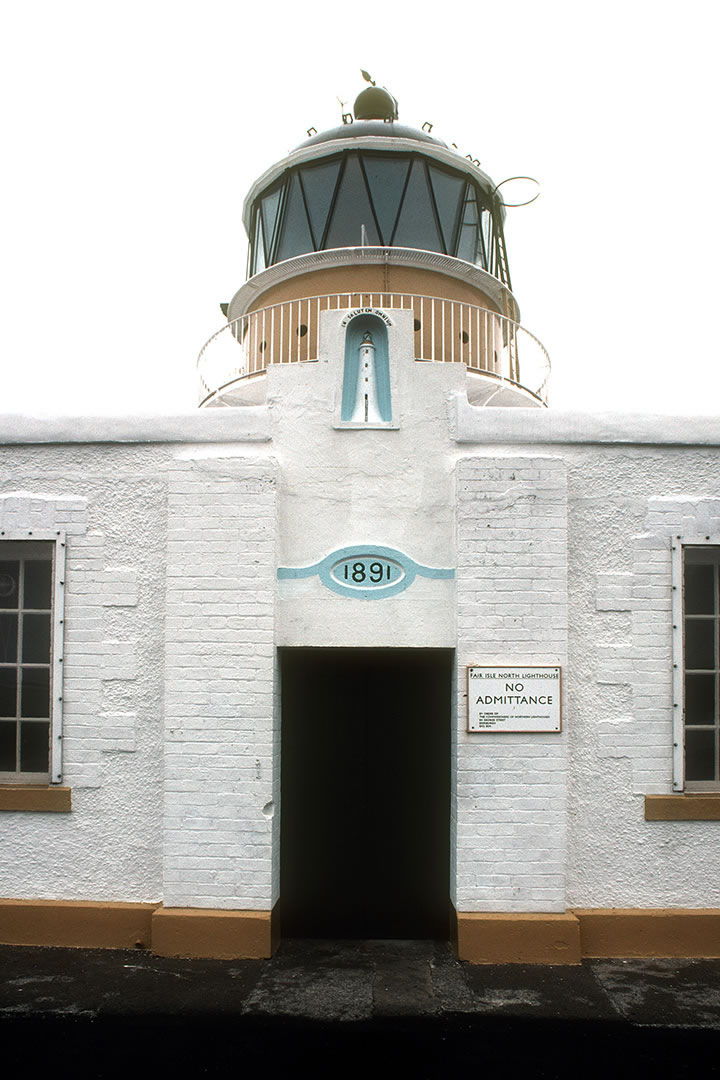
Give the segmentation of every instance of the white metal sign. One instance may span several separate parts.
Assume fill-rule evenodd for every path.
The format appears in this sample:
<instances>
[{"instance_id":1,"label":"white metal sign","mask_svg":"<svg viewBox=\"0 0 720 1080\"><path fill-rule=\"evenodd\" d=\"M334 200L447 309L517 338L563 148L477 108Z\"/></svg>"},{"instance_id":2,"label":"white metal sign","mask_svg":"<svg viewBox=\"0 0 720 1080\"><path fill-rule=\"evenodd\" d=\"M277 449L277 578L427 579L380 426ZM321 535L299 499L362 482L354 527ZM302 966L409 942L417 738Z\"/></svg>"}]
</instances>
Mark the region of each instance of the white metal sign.
<instances>
[{"instance_id":1,"label":"white metal sign","mask_svg":"<svg viewBox=\"0 0 720 1080\"><path fill-rule=\"evenodd\" d=\"M468 732L559 732L561 728L561 711L560 707L561 671L560 666L511 666L468 667Z\"/></svg>"}]
</instances>

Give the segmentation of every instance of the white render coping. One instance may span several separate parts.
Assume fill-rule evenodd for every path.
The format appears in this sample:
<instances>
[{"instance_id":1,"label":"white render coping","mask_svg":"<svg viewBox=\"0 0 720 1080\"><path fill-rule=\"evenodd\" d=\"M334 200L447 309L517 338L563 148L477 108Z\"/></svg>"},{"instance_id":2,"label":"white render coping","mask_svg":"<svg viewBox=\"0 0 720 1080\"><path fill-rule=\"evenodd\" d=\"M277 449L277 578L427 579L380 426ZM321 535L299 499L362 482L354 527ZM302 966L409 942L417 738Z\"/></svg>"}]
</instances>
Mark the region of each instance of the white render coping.
<instances>
[{"instance_id":1,"label":"white render coping","mask_svg":"<svg viewBox=\"0 0 720 1080\"><path fill-rule=\"evenodd\" d=\"M450 396L450 434L456 443L485 445L560 444L590 444L720 446L720 415L689 416L631 413L585 413L533 408L490 408L470 405L463 394L457 393ZM264 405L206 409L176 415L108 416L36 416L17 414L0 415L0 445L40 444L161 443L262 443L271 441L269 408Z\"/></svg>"},{"instance_id":2,"label":"white render coping","mask_svg":"<svg viewBox=\"0 0 720 1080\"><path fill-rule=\"evenodd\" d=\"M614 444L632 445L720 446L720 415L690 416L632 413L585 413L532 408L489 408L470 405L464 395L456 393L450 397L450 435L457 443L490 445L513 444Z\"/></svg>"},{"instance_id":3,"label":"white render coping","mask_svg":"<svg viewBox=\"0 0 720 1080\"><path fill-rule=\"evenodd\" d=\"M172 415L38 416L19 414L0 414L0 445L36 444L147 443L261 443L271 441L271 432L269 411L266 405L207 409Z\"/></svg>"}]
</instances>

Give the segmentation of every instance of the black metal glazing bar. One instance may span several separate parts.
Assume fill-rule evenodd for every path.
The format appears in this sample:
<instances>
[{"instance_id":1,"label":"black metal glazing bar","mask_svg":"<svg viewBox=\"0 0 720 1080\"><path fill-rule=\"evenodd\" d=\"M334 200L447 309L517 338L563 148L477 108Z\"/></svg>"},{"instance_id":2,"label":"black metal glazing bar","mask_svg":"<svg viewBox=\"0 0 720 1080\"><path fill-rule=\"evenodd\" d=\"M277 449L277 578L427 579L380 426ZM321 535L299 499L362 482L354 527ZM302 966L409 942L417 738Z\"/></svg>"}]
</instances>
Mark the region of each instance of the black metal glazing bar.
<instances>
[{"instance_id":1,"label":"black metal glazing bar","mask_svg":"<svg viewBox=\"0 0 720 1080\"><path fill-rule=\"evenodd\" d=\"M329 210L326 219L320 246L318 250L325 250L327 243L327 239L333 216L337 202L347 163L348 154L344 153L341 157L340 167L339 168L335 186L331 200Z\"/></svg>"},{"instance_id":2,"label":"black metal glazing bar","mask_svg":"<svg viewBox=\"0 0 720 1080\"><path fill-rule=\"evenodd\" d=\"M369 181L366 173L363 154L358 154L361 171L372 213L377 234L380 239L381 244L385 246L385 243L376 211Z\"/></svg>"},{"instance_id":3,"label":"black metal glazing bar","mask_svg":"<svg viewBox=\"0 0 720 1080\"><path fill-rule=\"evenodd\" d=\"M424 160L423 165L425 173L426 182L430 196L430 200L438 234L443 247L443 254L450 254L444 234L436 202L435 193L430 173L427 162Z\"/></svg>"},{"instance_id":4,"label":"black metal glazing bar","mask_svg":"<svg viewBox=\"0 0 720 1080\"><path fill-rule=\"evenodd\" d=\"M405 198L410 178L417 155L410 153L408 168L406 174L401 197L399 202L391 237L389 243L389 247L393 244L401 216Z\"/></svg>"}]
</instances>

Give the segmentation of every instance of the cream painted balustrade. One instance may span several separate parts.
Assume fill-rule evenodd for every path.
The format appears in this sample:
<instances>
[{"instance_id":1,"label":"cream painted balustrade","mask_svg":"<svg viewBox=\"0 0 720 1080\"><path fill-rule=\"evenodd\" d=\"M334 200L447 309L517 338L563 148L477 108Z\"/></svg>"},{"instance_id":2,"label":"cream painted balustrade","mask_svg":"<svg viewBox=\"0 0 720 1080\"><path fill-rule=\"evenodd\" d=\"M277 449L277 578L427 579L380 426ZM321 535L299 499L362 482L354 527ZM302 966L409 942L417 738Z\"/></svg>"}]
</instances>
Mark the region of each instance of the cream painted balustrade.
<instances>
[{"instance_id":1,"label":"cream painted balustrade","mask_svg":"<svg viewBox=\"0 0 720 1080\"><path fill-rule=\"evenodd\" d=\"M321 311L363 308L403 309L413 311L416 361L464 363L468 370L524 388L541 401L546 402L550 363L547 353L540 341L517 323L491 310L458 301L412 294L358 292L326 295L293 300L253 311L229 323L208 340L198 358L202 405L237 382L263 373L269 365L317 361L319 346L319 315Z\"/></svg>"}]
</instances>

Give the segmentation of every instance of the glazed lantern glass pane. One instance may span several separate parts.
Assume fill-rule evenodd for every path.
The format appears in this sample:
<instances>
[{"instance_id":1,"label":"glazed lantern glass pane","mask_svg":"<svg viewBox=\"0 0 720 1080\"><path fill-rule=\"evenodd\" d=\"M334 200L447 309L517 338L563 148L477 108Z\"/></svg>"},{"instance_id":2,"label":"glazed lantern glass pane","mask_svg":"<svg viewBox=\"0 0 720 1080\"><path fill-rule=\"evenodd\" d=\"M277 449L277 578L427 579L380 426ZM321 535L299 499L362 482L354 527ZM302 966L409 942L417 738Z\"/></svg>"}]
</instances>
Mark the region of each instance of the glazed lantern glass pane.
<instances>
[{"instance_id":1,"label":"glazed lantern glass pane","mask_svg":"<svg viewBox=\"0 0 720 1080\"><path fill-rule=\"evenodd\" d=\"M379 226L382 234L381 243L386 244L390 243L397 218L410 163L408 158L382 158L378 156L365 155L362 160Z\"/></svg>"},{"instance_id":2,"label":"glazed lantern glass pane","mask_svg":"<svg viewBox=\"0 0 720 1080\"><path fill-rule=\"evenodd\" d=\"M475 263L477 257L478 241L478 212L475 194L472 188L468 184L464 207L457 252L457 257L466 261Z\"/></svg>"},{"instance_id":3,"label":"glazed lantern glass pane","mask_svg":"<svg viewBox=\"0 0 720 1080\"><path fill-rule=\"evenodd\" d=\"M298 177L296 175L292 177L287 203L282 216L280 240L277 253L277 261L282 261L313 250L313 244Z\"/></svg>"},{"instance_id":4,"label":"glazed lantern glass pane","mask_svg":"<svg viewBox=\"0 0 720 1080\"><path fill-rule=\"evenodd\" d=\"M332 162L301 169L301 179L314 240L314 249L320 249L330 213L341 161L337 160Z\"/></svg>"},{"instance_id":5,"label":"glazed lantern glass pane","mask_svg":"<svg viewBox=\"0 0 720 1080\"><path fill-rule=\"evenodd\" d=\"M365 226L368 244L375 245L380 243L364 178L358 158L352 155L347 160L345 169L341 179L330 226L325 245L329 249L340 247L351 247L362 246L362 226Z\"/></svg>"},{"instance_id":6,"label":"glazed lantern glass pane","mask_svg":"<svg viewBox=\"0 0 720 1080\"><path fill-rule=\"evenodd\" d=\"M279 187L272 192L264 197L261 204L263 223L263 230L266 246L268 263L272 257L272 246L274 237L281 192L281 188Z\"/></svg>"},{"instance_id":7,"label":"glazed lantern glass pane","mask_svg":"<svg viewBox=\"0 0 720 1080\"><path fill-rule=\"evenodd\" d=\"M262 217L259 209L256 214L255 247L254 245L255 255L255 264L253 270L254 273L258 273L265 269L266 263L264 235L262 221Z\"/></svg>"},{"instance_id":8,"label":"glazed lantern glass pane","mask_svg":"<svg viewBox=\"0 0 720 1080\"><path fill-rule=\"evenodd\" d=\"M455 238L461 203L465 187L465 181L461 177L452 175L430 164L429 169L436 205L445 243L445 249L448 254L454 254Z\"/></svg>"},{"instance_id":9,"label":"glazed lantern glass pane","mask_svg":"<svg viewBox=\"0 0 720 1080\"><path fill-rule=\"evenodd\" d=\"M406 247L443 252L443 245L437 227L425 170L424 162L417 160L413 163L410 177L405 192L398 222L392 242L394 246Z\"/></svg>"}]
</instances>

